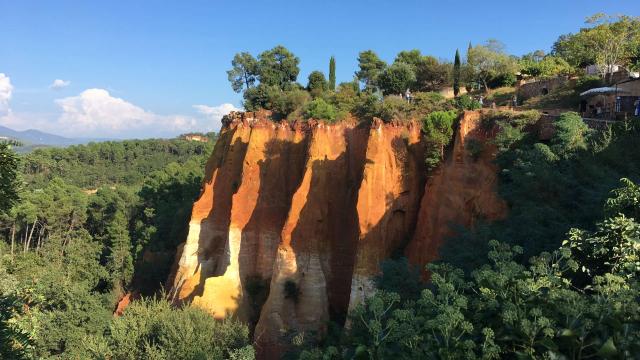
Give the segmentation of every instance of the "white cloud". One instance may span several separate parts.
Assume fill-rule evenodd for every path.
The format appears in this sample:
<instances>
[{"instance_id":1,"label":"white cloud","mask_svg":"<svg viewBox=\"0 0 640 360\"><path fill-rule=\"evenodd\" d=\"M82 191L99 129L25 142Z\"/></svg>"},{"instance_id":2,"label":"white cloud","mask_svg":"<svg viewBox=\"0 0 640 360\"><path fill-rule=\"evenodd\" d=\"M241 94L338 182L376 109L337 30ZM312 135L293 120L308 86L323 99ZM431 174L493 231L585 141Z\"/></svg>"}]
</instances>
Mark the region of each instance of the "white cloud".
<instances>
[{"instance_id":1,"label":"white cloud","mask_svg":"<svg viewBox=\"0 0 640 360\"><path fill-rule=\"evenodd\" d=\"M160 115L144 109L121 98L112 96L107 90L98 88L88 89L75 96L62 98L54 101L61 111L59 114L12 112L10 102L14 89L8 76L0 72L0 124L19 130L33 128L70 137L127 138L172 137L184 132L220 130L222 117L230 112L240 110L231 104L224 104L217 106L197 105L193 106L202 116L170 115ZM57 80L50 87L55 88Z\"/></svg>"},{"instance_id":2,"label":"white cloud","mask_svg":"<svg viewBox=\"0 0 640 360\"><path fill-rule=\"evenodd\" d=\"M101 89L87 89L79 95L56 100L56 104L61 107L62 113L56 122L60 130L74 136L95 136L102 137L134 135L138 137L169 136L176 135L181 132L192 131L197 128L197 120L191 117L179 115L160 115L147 111L140 107L119 98L111 96L107 90Z\"/></svg>"},{"instance_id":3,"label":"white cloud","mask_svg":"<svg viewBox=\"0 0 640 360\"><path fill-rule=\"evenodd\" d=\"M240 111L241 109L236 108L233 104L225 103L218 106L198 105L193 105L194 108L200 113L206 116L211 122L206 128L207 131L219 131L222 125L221 122L222 117L232 111Z\"/></svg>"},{"instance_id":4,"label":"white cloud","mask_svg":"<svg viewBox=\"0 0 640 360\"><path fill-rule=\"evenodd\" d=\"M12 96L13 91L13 87L9 77L3 73L0 73L0 116L4 116L9 114L10 110L9 103Z\"/></svg>"},{"instance_id":5,"label":"white cloud","mask_svg":"<svg viewBox=\"0 0 640 360\"><path fill-rule=\"evenodd\" d=\"M49 87L52 89L56 90L59 89L69 86L71 82L67 80L67 81L59 79L55 79Z\"/></svg>"}]
</instances>

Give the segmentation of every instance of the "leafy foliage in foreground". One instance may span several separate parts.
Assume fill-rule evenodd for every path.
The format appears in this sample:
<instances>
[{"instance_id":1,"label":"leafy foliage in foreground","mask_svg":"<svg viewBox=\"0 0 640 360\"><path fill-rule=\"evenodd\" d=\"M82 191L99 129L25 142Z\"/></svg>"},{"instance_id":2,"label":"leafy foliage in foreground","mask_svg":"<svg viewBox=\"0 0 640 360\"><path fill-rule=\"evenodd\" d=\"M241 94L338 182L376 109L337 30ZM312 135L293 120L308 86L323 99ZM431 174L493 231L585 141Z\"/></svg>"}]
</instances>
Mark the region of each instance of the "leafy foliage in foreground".
<instances>
[{"instance_id":1,"label":"leafy foliage in foreground","mask_svg":"<svg viewBox=\"0 0 640 360\"><path fill-rule=\"evenodd\" d=\"M112 319L105 334L89 337L83 345L83 352L95 359L139 359L194 360L206 359L216 360L221 359L246 360L255 359L254 351L249 341L249 332L246 326L234 320L217 321L203 310L190 306L174 309L168 301L159 299L143 299L133 303L128 307L123 316Z\"/></svg>"}]
</instances>

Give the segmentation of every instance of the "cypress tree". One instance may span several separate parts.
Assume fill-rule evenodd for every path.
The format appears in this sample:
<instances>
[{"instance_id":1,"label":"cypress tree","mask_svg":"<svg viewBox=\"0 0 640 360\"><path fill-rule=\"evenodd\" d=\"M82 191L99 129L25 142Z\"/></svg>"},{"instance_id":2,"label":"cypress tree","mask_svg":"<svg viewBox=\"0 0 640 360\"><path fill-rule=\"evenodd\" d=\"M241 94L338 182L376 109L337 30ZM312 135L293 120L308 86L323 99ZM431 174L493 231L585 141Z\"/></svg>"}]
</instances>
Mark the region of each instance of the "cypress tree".
<instances>
[{"instance_id":1,"label":"cypress tree","mask_svg":"<svg viewBox=\"0 0 640 360\"><path fill-rule=\"evenodd\" d=\"M459 51L460 50L456 49L453 72L453 86L454 96L458 96L460 89L461 64L460 58Z\"/></svg>"},{"instance_id":2,"label":"cypress tree","mask_svg":"<svg viewBox=\"0 0 640 360\"><path fill-rule=\"evenodd\" d=\"M329 71L329 89L333 91L335 91L336 84L336 80L335 67L336 66L335 62L335 58L333 56L330 58Z\"/></svg>"}]
</instances>

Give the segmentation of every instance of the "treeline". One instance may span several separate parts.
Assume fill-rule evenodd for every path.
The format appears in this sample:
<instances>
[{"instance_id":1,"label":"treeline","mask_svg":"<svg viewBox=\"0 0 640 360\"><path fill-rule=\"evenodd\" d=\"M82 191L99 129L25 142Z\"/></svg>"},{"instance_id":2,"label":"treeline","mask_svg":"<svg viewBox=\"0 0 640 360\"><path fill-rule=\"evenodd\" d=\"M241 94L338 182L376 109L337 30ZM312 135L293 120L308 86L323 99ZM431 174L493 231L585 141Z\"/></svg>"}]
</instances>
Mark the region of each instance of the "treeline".
<instances>
[{"instance_id":1,"label":"treeline","mask_svg":"<svg viewBox=\"0 0 640 360\"><path fill-rule=\"evenodd\" d=\"M38 149L25 155L22 161L24 179L30 186L41 187L55 177L63 177L69 184L88 189L95 189L103 185L136 185L142 183L146 176L155 171L163 169L166 165L172 162L183 163L194 157L201 157L209 154L212 149L212 145L215 140L215 134L210 134L212 139L209 143L179 139L157 139L114 141L94 143L72 146L65 148L54 148Z\"/></svg>"},{"instance_id":2,"label":"treeline","mask_svg":"<svg viewBox=\"0 0 640 360\"><path fill-rule=\"evenodd\" d=\"M469 45L464 56L456 49L453 62L426 55L415 49L399 52L389 65L372 50L359 52L358 67L352 81L336 84L336 58L330 57L328 81L324 71L316 70L309 74L306 85L298 82L300 58L281 45L256 55L245 52L236 54L232 61L232 69L227 72L234 91L243 93L244 107L248 110L268 109L275 113L274 120L286 118L307 119L312 118L332 121L344 119L350 114L365 122L375 116L387 121L407 113L414 99L433 98L437 92L450 88L456 97L465 89L468 93L491 96L491 89L513 86L518 78L545 78L557 76L582 75L586 65L596 65L603 78L615 69L612 65L621 65L629 69L640 69L640 20L636 17L597 14L587 20L587 26L577 33L560 36L548 55L540 49L522 56L508 55L503 44L496 40L489 40L483 44ZM408 113L418 118L428 114L418 107L417 111ZM502 102L511 103L513 93L509 93L508 99Z\"/></svg>"}]
</instances>

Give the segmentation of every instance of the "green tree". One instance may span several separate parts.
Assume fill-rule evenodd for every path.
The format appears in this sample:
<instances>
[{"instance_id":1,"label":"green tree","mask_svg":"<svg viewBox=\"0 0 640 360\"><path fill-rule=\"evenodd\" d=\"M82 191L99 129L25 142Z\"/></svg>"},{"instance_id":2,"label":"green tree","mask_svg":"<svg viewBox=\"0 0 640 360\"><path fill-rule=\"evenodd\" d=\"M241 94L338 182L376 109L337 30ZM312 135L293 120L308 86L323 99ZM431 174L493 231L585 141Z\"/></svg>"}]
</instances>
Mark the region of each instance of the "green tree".
<instances>
[{"instance_id":1,"label":"green tree","mask_svg":"<svg viewBox=\"0 0 640 360\"><path fill-rule=\"evenodd\" d=\"M370 90L374 89L377 85L377 81L378 77L386 67L388 65L382 60L381 60L375 52L371 50L367 50L359 53L358 61L359 69L355 74L359 80L365 84L365 89Z\"/></svg>"},{"instance_id":2,"label":"green tree","mask_svg":"<svg viewBox=\"0 0 640 360\"><path fill-rule=\"evenodd\" d=\"M395 63L385 69L377 76L377 84L384 95L394 95L403 94L408 89L414 86L416 79L415 73L410 65L405 63Z\"/></svg>"},{"instance_id":3,"label":"green tree","mask_svg":"<svg viewBox=\"0 0 640 360\"><path fill-rule=\"evenodd\" d=\"M581 29L578 33L563 35L554 43L553 48L554 53L563 58L574 67L580 67L594 64L599 66L601 73L605 75L613 71L613 65L621 65L626 66L633 65L640 54L640 18L627 16L612 16L600 13L586 19L589 27Z\"/></svg>"},{"instance_id":4,"label":"green tree","mask_svg":"<svg viewBox=\"0 0 640 360\"><path fill-rule=\"evenodd\" d=\"M299 66L300 59L283 46L279 45L272 49L262 52L258 58L259 74L258 76L260 83L269 86L275 86L282 90L288 90L296 80L299 73Z\"/></svg>"},{"instance_id":5,"label":"green tree","mask_svg":"<svg viewBox=\"0 0 640 360\"><path fill-rule=\"evenodd\" d=\"M459 51L460 50L456 49L455 58L454 57L453 79L453 86L454 96L457 97L460 91L461 77L461 61Z\"/></svg>"},{"instance_id":6,"label":"green tree","mask_svg":"<svg viewBox=\"0 0 640 360\"><path fill-rule=\"evenodd\" d=\"M470 49L466 59L471 72L472 79L482 84L486 92L489 88L489 80L500 76L513 75L516 69L516 62L504 52L504 46L496 40L490 40L484 45L478 45Z\"/></svg>"},{"instance_id":7,"label":"green tree","mask_svg":"<svg viewBox=\"0 0 640 360\"><path fill-rule=\"evenodd\" d=\"M441 89L449 83L451 75L451 64L444 63L440 62L435 58L431 56L424 56L418 62L415 67L416 81L414 87L415 90L420 91L436 91Z\"/></svg>"},{"instance_id":8,"label":"green tree","mask_svg":"<svg viewBox=\"0 0 640 360\"><path fill-rule=\"evenodd\" d=\"M419 63L423 60L423 56L420 50L416 49L412 49L414 50L409 50L401 51L397 54L395 60L394 58L394 63L403 63L411 65L417 67Z\"/></svg>"},{"instance_id":9,"label":"green tree","mask_svg":"<svg viewBox=\"0 0 640 360\"><path fill-rule=\"evenodd\" d=\"M106 234L107 244L109 254L107 260L107 266L114 286L121 289L126 287L131 280L133 273L133 265L132 246L128 228L128 224L127 219L122 211L116 211L106 229Z\"/></svg>"},{"instance_id":10,"label":"green tree","mask_svg":"<svg viewBox=\"0 0 640 360\"><path fill-rule=\"evenodd\" d=\"M0 214L9 210L14 203L18 200L18 178L19 162L16 155L7 144L0 143Z\"/></svg>"},{"instance_id":11,"label":"green tree","mask_svg":"<svg viewBox=\"0 0 640 360\"><path fill-rule=\"evenodd\" d=\"M227 71L228 77L234 91L240 93L243 89L250 89L255 83L259 73L258 61L250 54L246 52L242 52L235 55L232 61L232 69Z\"/></svg>"},{"instance_id":12,"label":"green tree","mask_svg":"<svg viewBox=\"0 0 640 360\"><path fill-rule=\"evenodd\" d=\"M531 55L526 55L519 61L518 65L522 74L537 78L547 78L562 75L569 75L575 72L574 68L562 58L552 55L546 56L539 60L539 57Z\"/></svg>"},{"instance_id":13,"label":"green tree","mask_svg":"<svg viewBox=\"0 0 640 360\"><path fill-rule=\"evenodd\" d=\"M331 55L329 66L329 90L335 91L336 89L336 64L335 57Z\"/></svg>"},{"instance_id":14,"label":"green tree","mask_svg":"<svg viewBox=\"0 0 640 360\"><path fill-rule=\"evenodd\" d=\"M312 71L309 75L307 89L312 95L317 96L328 90L329 86L325 77L323 73L319 71Z\"/></svg>"}]
</instances>

